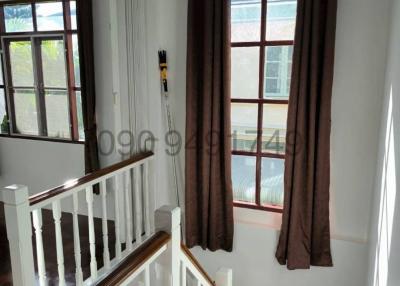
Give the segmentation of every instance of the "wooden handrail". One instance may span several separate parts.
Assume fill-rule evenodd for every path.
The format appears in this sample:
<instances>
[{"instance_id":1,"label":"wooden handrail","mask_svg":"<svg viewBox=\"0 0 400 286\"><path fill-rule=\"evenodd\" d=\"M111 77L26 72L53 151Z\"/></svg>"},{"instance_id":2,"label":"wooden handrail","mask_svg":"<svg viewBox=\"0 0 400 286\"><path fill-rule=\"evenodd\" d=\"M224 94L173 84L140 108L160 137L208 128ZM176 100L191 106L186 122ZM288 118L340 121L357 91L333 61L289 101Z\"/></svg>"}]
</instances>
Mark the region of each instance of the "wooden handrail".
<instances>
[{"instance_id":1,"label":"wooden handrail","mask_svg":"<svg viewBox=\"0 0 400 286\"><path fill-rule=\"evenodd\" d=\"M132 275L136 271L161 248L170 241L171 238L170 235L164 232L158 232L150 239L143 244L136 250L131 254L112 272L107 275L107 277L95 285L102 286L110 286L119 285Z\"/></svg>"},{"instance_id":2,"label":"wooden handrail","mask_svg":"<svg viewBox=\"0 0 400 286\"><path fill-rule=\"evenodd\" d=\"M29 202L30 206L32 206L59 195L72 189L78 187L95 180L103 176L107 175L125 167L130 165L141 161L150 157L155 154L152 152L145 152L134 156L124 161L115 164L97 171L93 172L73 181L73 183L67 183L63 185L57 187L29 197Z\"/></svg>"},{"instance_id":3,"label":"wooden handrail","mask_svg":"<svg viewBox=\"0 0 400 286\"><path fill-rule=\"evenodd\" d=\"M204 269L198 261L193 255L187 247L186 245L182 244L181 243L181 248L183 252L188 258L196 268L210 284L215 286L215 283Z\"/></svg>"}]
</instances>

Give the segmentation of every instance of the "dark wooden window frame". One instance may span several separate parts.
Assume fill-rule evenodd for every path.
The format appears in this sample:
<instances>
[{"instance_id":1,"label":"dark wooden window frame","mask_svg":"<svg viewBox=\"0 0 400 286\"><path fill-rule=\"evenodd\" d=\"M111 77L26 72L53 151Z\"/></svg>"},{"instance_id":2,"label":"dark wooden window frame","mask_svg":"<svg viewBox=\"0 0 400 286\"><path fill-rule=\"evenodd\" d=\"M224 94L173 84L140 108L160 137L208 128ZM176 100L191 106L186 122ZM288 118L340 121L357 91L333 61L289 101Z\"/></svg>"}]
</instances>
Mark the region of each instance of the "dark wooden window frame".
<instances>
[{"instance_id":1,"label":"dark wooden window frame","mask_svg":"<svg viewBox=\"0 0 400 286\"><path fill-rule=\"evenodd\" d=\"M1 68L3 69L3 84L0 88L4 88L5 93L6 111L9 122L9 134L0 134L0 137L7 137L23 139L51 141L55 142L85 144L79 139L78 118L78 114L76 98L76 93L81 91L81 86L76 86L73 59L73 36L78 34L77 29L72 29L70 10L70 4L71 0L16 0L0 2L0 27L1 47L3 64ZM38 121L43 121L39 126L39 136L26 135L17 133L15 126L15 110L14 108L12 90L8 90L7 86L10 86L12 81L10 73L11 70L9 54L6 43L10 41L23 39L31 41L32 37L42 40L58 38L64 39L67 83L69 119L71 139L56 138L45 136L46 132L45 128L46 124L45 107L39 103L44 103L42 92L39 92L38 102L41 106L41 115ZM7 5L23 5L22 4L31 5L32 9L33 31L27 32L6 32L5 25L4 11L3 7ZM36 3L48 3L55 2L62 3L63 9L64 30L38 31L37 24L37 20L35 6ZM39 53L35 53L35 62L40 63Z\"/></svg>"},{"instance_id":2,"label":"dark wooden window frame","mask_svg":"<svg viewBox=\"0 0 400 286\"><path fill-rule=\"evenodd\" d=\"M276 99L268 99L264 98L264 84L265 66L266 54L265 56L266 47L277 46L294 46L294 40L272 41L266 41L267 21L267 6L268 0L261 0L261 18L260 41L242 42L231 42L231 48L244 47L260 47L259 64L259 91L258 98L251 99L245 98L232 98L230 103L243 103L258 104L257 131L257 149L255 152L251 151L245 151L233 150L231 155L238 155L254 157L256 158L256 196L255 203L244 202L240 201L234 201L234 206L236 207L253 209L279 213L282 213L283 209L279 206L265 205L261 204L261 179L262 158L286 159L284 154L264 152L262 149L262 136L263 130L262 126L263 122L263 112L264 104L288 104L288 100Z\"/></svg>"}]
</instances>

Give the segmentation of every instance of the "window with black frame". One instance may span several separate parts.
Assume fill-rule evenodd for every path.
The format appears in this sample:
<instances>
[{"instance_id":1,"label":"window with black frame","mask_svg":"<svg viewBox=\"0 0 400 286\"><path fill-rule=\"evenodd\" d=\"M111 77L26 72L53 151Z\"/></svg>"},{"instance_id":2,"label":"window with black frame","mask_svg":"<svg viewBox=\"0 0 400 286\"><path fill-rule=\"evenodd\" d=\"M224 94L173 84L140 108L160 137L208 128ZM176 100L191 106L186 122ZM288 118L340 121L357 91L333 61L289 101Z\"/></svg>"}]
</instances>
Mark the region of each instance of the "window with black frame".
<instances>
[{"instance_id":1,"label":"window with black frame","mask_svg":"<svg viewBox=\"0 0 400 286\"><path fill-rule=\"evenodd\" d=\"M0 103L1 135L71 141L84 141L84 134L82 112L79 51L78 47L76 1L65 0L61 1L44 1L36 0L23 2L19 1L8 1L0 2L0 15L1 59L2 72L0 82Z\"/></svg>"}]
</instances>

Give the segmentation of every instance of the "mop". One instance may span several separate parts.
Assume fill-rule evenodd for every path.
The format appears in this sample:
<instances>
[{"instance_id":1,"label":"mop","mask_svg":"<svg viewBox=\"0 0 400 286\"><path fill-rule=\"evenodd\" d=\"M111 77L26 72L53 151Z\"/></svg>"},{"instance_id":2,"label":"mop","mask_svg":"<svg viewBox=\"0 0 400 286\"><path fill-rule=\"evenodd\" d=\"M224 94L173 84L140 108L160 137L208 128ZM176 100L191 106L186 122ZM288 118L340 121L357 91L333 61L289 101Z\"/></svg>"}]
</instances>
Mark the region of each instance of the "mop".
<instances>
[{"instance_id":1,"label":"mop","mask_svg":"<svg viewBox=\"0 0 400 286\"><path fill-rule=\"evenodd\" d=\"M172 136L173 132L173 124L172 117L170 109L169 100L168 84L167 77L167 55L165 50L161 50L158 52L159 58L159 63L161 76L162 92L164 98L166 114L167 117L168 131L169 136ZM170 154L172 158L173 169L173 173L176 195L176 202L178 207L180 207L179 190L177 172L177 166L175 149L174 144L169 144L170 150Z\"/></svg>"}]
</instances>

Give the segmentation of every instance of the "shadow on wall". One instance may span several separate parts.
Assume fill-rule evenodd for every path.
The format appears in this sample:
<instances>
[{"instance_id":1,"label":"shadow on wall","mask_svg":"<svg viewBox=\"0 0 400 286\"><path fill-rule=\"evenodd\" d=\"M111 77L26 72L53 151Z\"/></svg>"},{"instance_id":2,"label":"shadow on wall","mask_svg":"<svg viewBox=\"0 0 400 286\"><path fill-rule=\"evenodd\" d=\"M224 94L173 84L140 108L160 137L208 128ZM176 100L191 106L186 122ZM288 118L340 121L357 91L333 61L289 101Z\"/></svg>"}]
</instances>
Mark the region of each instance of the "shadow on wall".
<instances>
[{"instance_id":1,"label":"shadow on wall","mask_svg":"<svg viewBox=\"0 0 400 286\"><path fill-rule=\"evenodd\" d=\"M400 104L398 94L399 90L392 85L390 89L389 97L384 110L386 124L384 136L381 140L384 140L384 147L381 154L382 158L380 160L378 183L379 198L379 202L378 222L375 226L374 232L377 232L377 238L374 251L373 286L391 286L400 285L400 276L397 269L400 264L400 225L398 222L400 219L400 193L396 192L400 184Z\"/></svg>"}]
</instances>

